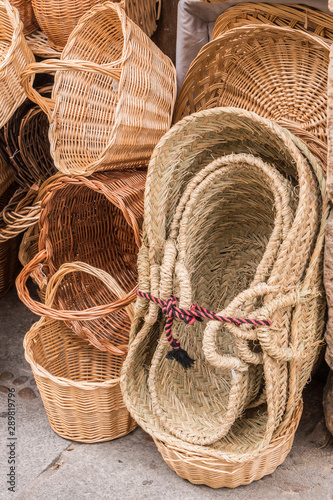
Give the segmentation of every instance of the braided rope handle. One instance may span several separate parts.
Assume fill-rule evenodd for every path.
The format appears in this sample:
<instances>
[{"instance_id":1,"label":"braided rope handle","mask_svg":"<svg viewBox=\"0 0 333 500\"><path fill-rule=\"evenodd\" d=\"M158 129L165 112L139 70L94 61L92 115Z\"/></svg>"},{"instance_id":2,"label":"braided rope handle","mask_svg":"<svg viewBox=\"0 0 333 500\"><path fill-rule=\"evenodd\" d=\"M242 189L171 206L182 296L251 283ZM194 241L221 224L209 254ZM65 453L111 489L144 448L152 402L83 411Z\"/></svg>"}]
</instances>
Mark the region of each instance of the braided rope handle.
<instances>
[{"instance_id":1,"label":"braided rope handle","mask_svg":"<svg viewBox=\"0 0 333 500\"><path fill-rule=\"evenodd\" d=\"M40 206L40 201L37 200L38 190L38 185L33 185L28 192L21 190L16 191L7 205L0 214L5 226L0 229L0 242L6 241L15 237L23 232L31 226L35 225L39 219L41 207Z\"/></svg>"},{"instance_id":2,"label":"braided rope handle","mask_svg":"<svg viewBox=\"0 0 333 500\"><path fill-rule=\"evenodd\" d=\"M16 280L16 285L19 298L31 311L40 316L46 316L50 318L65 321L85 320L86 321L99 319L129 306L136 299L136 289L133 290L112 303L104 305L97 306L79 311L67 310L64 309L60 310L54 309L45 303L45 305L32 299L26 285L27 280L31 273L33 273L37 283L45 284L46 277L42 272L42 267L43 263L47 258L47 251L42 249L23 269ZM57 279L62 279L64 275L74 271L82 271L95 276L103 282L113 293L118 294L120 286L116 292L113 280L104 271L81 262L76 263L63 264L64 267L51 282L53 286ZM49 288L49 294L53 299L54 295ZM132 309L129 313L133 316Z\"/></svg>"}]
</instances>

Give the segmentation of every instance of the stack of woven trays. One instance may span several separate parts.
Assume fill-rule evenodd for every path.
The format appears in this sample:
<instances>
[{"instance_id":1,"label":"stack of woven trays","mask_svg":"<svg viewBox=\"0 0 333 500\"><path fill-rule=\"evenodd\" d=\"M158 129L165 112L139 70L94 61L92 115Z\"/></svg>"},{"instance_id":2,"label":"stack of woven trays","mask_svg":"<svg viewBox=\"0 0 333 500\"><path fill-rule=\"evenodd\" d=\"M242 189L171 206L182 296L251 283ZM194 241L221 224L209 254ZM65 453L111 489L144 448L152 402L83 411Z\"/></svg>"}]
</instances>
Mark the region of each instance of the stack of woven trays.
<instances>
[{"instance_id":1,"label":"stack of woven trays","mask_svg":"<svg viewBox=\"0 0 333 500\"><path fill-rule=\"evenodd\" d=\"M108 2L97 6L84 15L70 36L59 60L49 60L29 64L21 74L21 81L27 96L38 105L49 125L48 138L52 161L59 172L44 184L38 199L41 211L38 230L34 226L25 236L20 254L25 266L17 279L17 290L22 301L34 312L42 317L27 334L24 342L26 357L31 365L52 428L60 435L69 439L85 442L105 441L127 434L137 425L128 412L122 400L119 375L127 352L130 326L134 314L132 302L136 299L137 275L137 253L142 241L143 200L147 166L155 145L170 127L175 97L175 70L171 62L126 15L119 5ZM54 79L51 95L33 85L35 74L41 73L53 73ZM30 275L40 287L42 302L35 301L30 297L26 282Z\"/></svg>"},{"instance_id":2,"label":"stack of woven trays","mask_svg":"<svg viewBox=\"0 0 333 500\"><path fill-rule=\"evenodd\" d=\"M256 114L233 108L216 108L191 115L178 123L164 137L155 150L149 167L146 187L143 242L138 259L140 297L136 304L129 351L123 368L122 387L125 401L132 415L142 428L151 434L168 465L181 476L193 482L216 487L246 484L271 472L283 461L290 449L301 413L303 388L309 377L321 343L324 324L325 303L322 280L322 256L325 224L328 213L325 197L325 181L320 165L305 145L288 131ZM225 322L215 321L213 312L217 313ZM191 323L201 317L213 320Z\"/></svg>"}]
</instances>

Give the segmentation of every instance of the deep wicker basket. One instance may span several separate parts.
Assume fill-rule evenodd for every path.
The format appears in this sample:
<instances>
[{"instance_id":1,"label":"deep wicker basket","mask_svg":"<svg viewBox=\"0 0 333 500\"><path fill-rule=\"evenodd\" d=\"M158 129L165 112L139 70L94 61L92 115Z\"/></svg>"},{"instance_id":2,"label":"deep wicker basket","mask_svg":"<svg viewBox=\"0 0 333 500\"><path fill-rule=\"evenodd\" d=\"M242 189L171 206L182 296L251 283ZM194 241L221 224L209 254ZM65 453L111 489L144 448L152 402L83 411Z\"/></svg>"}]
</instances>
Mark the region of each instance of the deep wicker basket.
<instances>
[{"instance_id":1,"label":"deep wicker basket","mask_svg":"<svg viewBox=\"0 0 333 500\"><path fill-rule=\"evenodd\" d=\"M49 127L47 118L45 114L37 105L27 99L15 112L4 128L4 140L10 164L16 172L16 180L22 188L28 188L35 183L39 183L44 181L57 172L50 154L50 145L48 137L48 133ZM47 85L39 88L42 95L47 96L51 95L52 86Z\"/></svg>"},{"instance_id":2,"label":"deep wicker basket","mask_svg":"<svg viewBox=\"0 0 333 500\"><path fill-rule=\"evenodd\" d=\"M29 35L38 28L38 24L36 20L34 12L32 7L31 0L9 0L12 6L13 6L18 10L20 18L24 25L24 30L23 28L24 35Z\"/></svg>"},{"instance_id":3,"label":"deep wicker basket","mask_svg":"<svg viewBox=\"0 0 333 500\"><path fill-rule=\"evenodd\" d=\"M50 123L50 133L51 153L57 168L65 174L87 174L97 170L124 169L147 165L154 147L160 138L170 127L176 88L174 65L137 26L129 19L117 4L107 3L97 6L85 15L72 33L64 50L60 61L50 60L28 66L23 75L22 81L28 96L39 105L48 115ZM41 97L39 93L31 87L31 77L37 72L52 72L56 71L52 100Z\"/></svg>"},{"instance_id":4,"label":"deep wicker basket","mask_svg":"<svg viewBox=\"0 0 333 500\"><path fill-rule=\"evenodd\" d=\"M26 65L33 62L34 58L33 54L29 48L23 34L23 25L19 17L17 9L12 7L8 0L2 0L0 4L0 24L1 28L0 45L0 99L1 103L0 112L0 128L2 128L18 107L22 104L26 97L23 89L20 83L20 76Z\"/></svg>"},{"instance_id":5,"label":"deep wicker basket","mask_svg":"<svg viewBox=\"0 0 333 500\"><path fill-rule=\"evenodd\" d=\"M88 340L99 349L121 355L126 352L131 321L128 308L135 298L135 289L137 281L137 254L141 241L141 229L143 214L143 198L146 172L103 172L89 177L60 177L48 187L48 191L42 201L42 210L40 221L39 253L22 271L17 280L17 285L20 298L27 306L37 314L63 320L80 336ZM24 283L33 272L37 282L44 284L43 274L39 273L42 262L44 273L49 280L53 280L53 290L56 309L39 304L31 299Z\"/></svg>"},{"instance_id":6,"label":"deep wicker basket","mask_svg":"<svg viewBox=\"0 0 333 500\"><path fill-rule=\"evenodd\" d=\"M255 114L234 108L216 108L191 115L175 125L156 147L149 166L146 190L143 244L138 260L140 290L165 300L173 296L179 297L179 308L198 312L193 303L216 312L221 316L272 321L270 325L256 328L212 321L207 323L175 322L171 332L195 363L185 371L176 360L182 358L173 353L174 341L166 338L164 328L167 324L158 304L141 297L137 300L128 353L122 375L122 387L125 403L138 424L155 439L189 456L202 457L201 466L208 456L242 471L237 477L238 484L246 483L251 463L267 451L276 435L285 434L289 440L288 424L302 397L302 392L318 354L324 328L325 306L322 278L322 255L328 207L325 198L326 184L320 165L302 142L278 125ZM278 174L283 212L279 212L268 193L275 183L269 181L266 188L255 186L261 177L250 170L259 162L270 163L270 170ZM222 467L220 484L226 480ZM288 187L287 179L294 185L294 190ZM169 305L163 308L164 315L169 312ZM269 222L274 213L277 220Z\"/></svg>"},{"instance_id":7,"label":"deep wicker basket","mask_svg":"<svg viewBox=\"0 0 333 500\"><path fill-rule=\"evenodd\" d=\"M125 435L132 431L137 425L128 412L123 402L119 382L119 374L124 359L99 350L74 334L62 322L45 318L41 318L39 322L35 323L24 338L25 357L30 364L52 429L63 438L86 443L91 443L111 440Z\"/></svg>"},{"instance_id":8,"label":"deep wicker basket","mask_svg":"<svg viewBox=\"0 0 333 500\"><path fill-rule=\"evenodd\" d=\"M234 28L206 45L200 52L188 71L177 99L174 118L175 122L194 112L221 106L233 106L255 112L261 116L269 118L286 127L294 134L304 140L312 152L318 156L325 166L327 162L327 139L326 130L327 108L327 80L330 42L308 33L290 28L263 25Z\"/></svg>"},{"instance_id":9,"label":"deep wicker basket","mask_svg":"<svg viewBox=\"0 0 333 500\"><path fill-rule=\"evenodd\" d=\"M216 21L212 35L212 40L222 35L227 31L234 28L254 24L259 27L263 24L268 24L274 26L287 27L311 33L328 39L333 40L333 21L332 16L321 11L300 5L285 5L256 2L257 3L243 2L227 9Z\"/></svg>"}]
</instances>

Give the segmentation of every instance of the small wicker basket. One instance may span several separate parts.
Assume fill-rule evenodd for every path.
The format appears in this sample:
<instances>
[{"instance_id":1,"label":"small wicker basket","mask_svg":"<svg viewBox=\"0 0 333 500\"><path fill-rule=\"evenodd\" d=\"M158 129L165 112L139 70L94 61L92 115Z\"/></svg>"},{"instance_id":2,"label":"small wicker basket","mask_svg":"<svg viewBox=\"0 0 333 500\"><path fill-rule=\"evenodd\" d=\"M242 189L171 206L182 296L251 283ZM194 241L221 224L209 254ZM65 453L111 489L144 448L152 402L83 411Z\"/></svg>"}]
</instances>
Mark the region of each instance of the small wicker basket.
<instances>
[{"instance_id":1,"label":"small wicker basket","mask_svg":"<svg viewBox=\"0 0 333 500\"><path fill-rule=\"evenodd\" d=\"M21 272L17 280L18 293L22 301L37 314L65 321L78 335L88 340L96 347L122 356L126 352L131 321L128 308L135 298L135 289L137 282L137 255L141 240L141 229L143 214L143 199L146 175L144 171L134 171L97 173L90 177L71 177L59 176L57 180L49 185L42 201L42 209L40 224L39 252ZM55 309L32 300L26 287L26 281L33 272L37 282L44 286L45 274L52 285Z\"/></svg>"},{"instance_id":2,"label":"small wicker basket","mask_svg":"<svg viewBox=\"0 0 333 500\"><path fill-rule=\"evenodd\" d=\"M87 175L97 170L122 169L146 166L154 147L160 138L170 127L176 89L175 69L172 63L142 31L129 19L118 5L107 2L94 8L83 17L71 35L59 61L50 60L28 66L22 75L22 82L29 97L47 113L50 123L50 133L51 153L57 168L65 174ZM31 79L34 73L55 72L55 82L51 99L43 98L31 85Z\"/></svg>"},{"instance_id":3,"label":"small wicker basket","mask_svg":"<svg viewBox=\"0 0 333 500\"><path fill-rule=\"evenodd\" d=\"M119 382L119 374L124 358L100 351L82 339L80 339L67 328L63 322L49 319L43 317L36 323L26 335L24 341L25 355L27 360L30 364L52 429L63 438L86 443L91 443L111 440L125 435L132 431L138 424L131 418L123 402Z\"/></svg>"},{"instance_id":4,"label":"small wicker basket","mask_svg":"<svg viewBox=\"0 0 333 500\"><path fill-rule=\"evenodd\" d=\"M0 128L2 128L18 107L22 104L26 97L20 82L21 73L27 64L31 63L35 60L33 54L29 48L23 34L23 25L19 17L17 9L12 7L8 0L1 0L0 5L0 24L1 28L0 45L0 100L1 104L0 111Z\"/></svg>"},{"instance_id":5,"label":"small wicker basket","mask_svg":"<svg viewBox=\"0 0 333 500\"><path fill-rule=\"evenodd\" d=\"M38 28L38 26L32 6L31 0L9 0L12 6L14 6L19 11L20 18L24 25L24 35L28 35L34 31Z\"/></svg>"},{"instance_id":6,"label":"small wicker basket","mask_svg":"<svg viewBox=\"0 0 333 500\"><path fill-rule=\"evenodd\" d=\"M327 134L326 130L327 110L327 81L330 41L300 30L262 24L234 28L204 46L190 66L177 99L174 118L175 122L194 112L221 106L231 106L255 112L261 116L275 121L302 139L313 153L319 155L325 167L327 160Z\"/></svg>"}]
</instances>

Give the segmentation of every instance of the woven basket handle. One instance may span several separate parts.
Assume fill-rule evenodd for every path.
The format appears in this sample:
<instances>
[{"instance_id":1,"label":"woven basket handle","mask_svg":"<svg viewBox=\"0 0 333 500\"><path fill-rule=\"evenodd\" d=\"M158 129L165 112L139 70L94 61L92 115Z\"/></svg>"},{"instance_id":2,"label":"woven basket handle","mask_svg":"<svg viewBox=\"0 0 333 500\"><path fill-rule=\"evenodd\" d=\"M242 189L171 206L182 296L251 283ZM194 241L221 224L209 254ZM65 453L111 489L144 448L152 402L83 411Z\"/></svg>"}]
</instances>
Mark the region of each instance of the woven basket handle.
<instances>
[{"instance_id":1,"label":"woven basket handle","mask_svg":"<svg viewBox=\"0 0 333 500\"><path fill-rule=\"evenodd\" d=\"M6 241L15 237L38 222L41 209L40 205L40 201L35 201L38 194L38 185L33 185L28 192L20 190L16 191L6 207L5 207L1 213L1 217L6 226L0 229L0 243Z\"/></svg>"},{"instance_id":2,"label":"woven basket handle","mask_svg":"<svg viewBox=\"0 0 333 500\"><path fill-rule=\"evenodd\" d=\"M104 75L112 78L119 82L122 70L114 67L115 63L108 65L101 65L88 61L63 61L56 59L52 59L41 62L28 64L21 75L21 83L28 97L34 102L36 102L47 115L50 123L55 104L55 99L43 97L38 91L33 88L32 84L34 75L38 73L53 73L58 70L65 71L81 71Z\"/></svg>"},{"instance_id":3,"label":"woven basket handle","mask_svg":"<svg viewBox=\"0 0 333 500\"><path fill-rule=\"evenodd\" d=\"M101 318L126 307L136 299L136 290L134 289L125 296L110 304L98 306L79 311L67 310L59 310L55 309L36 301L31 298L28 290L26 284L28 277L33 273L38 284L45 284L46 277L42 271L42 266L47 257L47 250L42 250L25 266L19 275L16 280L16 285L19 298L31 311L40 316L46 316L56 320L68 321L83 320L87 321ZM113 293L116 293L113 285L109 282ZM98 274L102 270L95 269ZM79 270L78 268L74 269L72 267L72 271ZM81 270L87 272L87 268ZM97 276L101 279L100 274ZM79 265L84 263L76 263ZM68 270L65 274L70 271Z\"/></svg>"}]
</instances>

